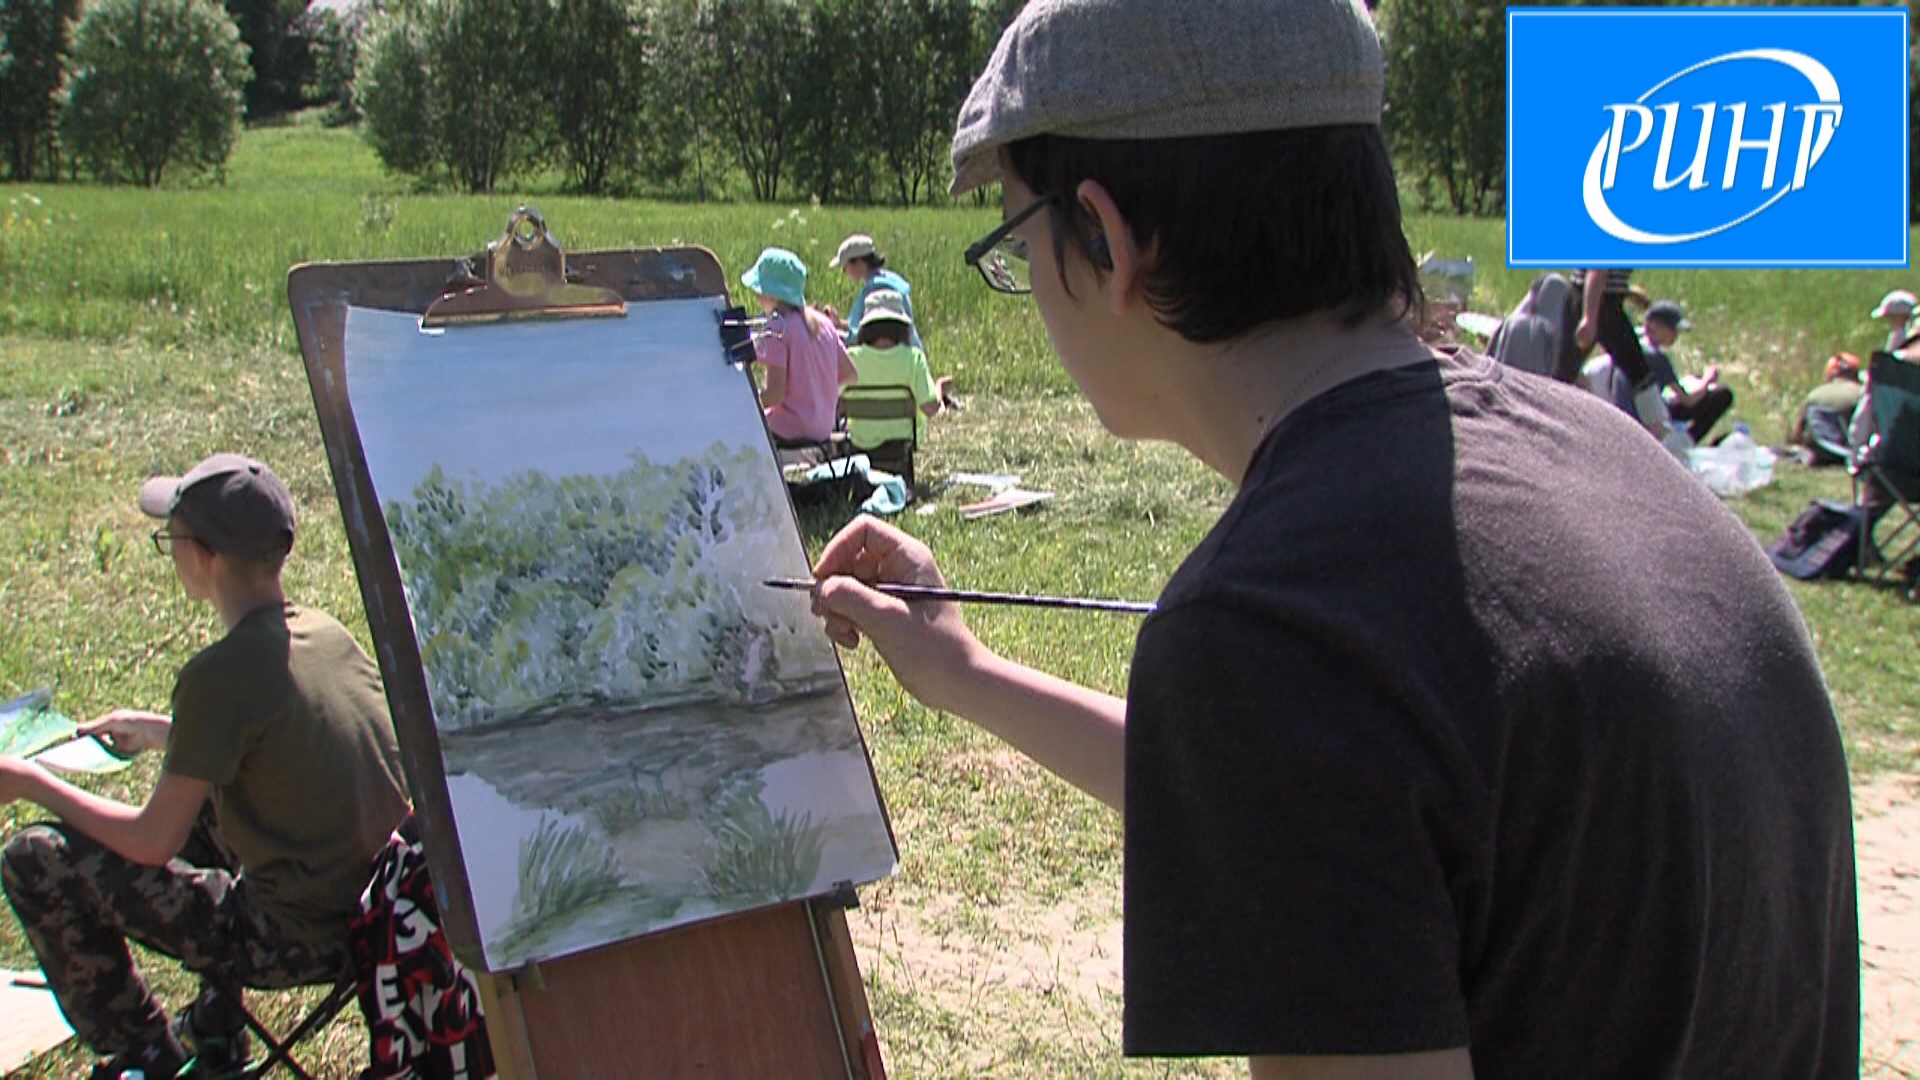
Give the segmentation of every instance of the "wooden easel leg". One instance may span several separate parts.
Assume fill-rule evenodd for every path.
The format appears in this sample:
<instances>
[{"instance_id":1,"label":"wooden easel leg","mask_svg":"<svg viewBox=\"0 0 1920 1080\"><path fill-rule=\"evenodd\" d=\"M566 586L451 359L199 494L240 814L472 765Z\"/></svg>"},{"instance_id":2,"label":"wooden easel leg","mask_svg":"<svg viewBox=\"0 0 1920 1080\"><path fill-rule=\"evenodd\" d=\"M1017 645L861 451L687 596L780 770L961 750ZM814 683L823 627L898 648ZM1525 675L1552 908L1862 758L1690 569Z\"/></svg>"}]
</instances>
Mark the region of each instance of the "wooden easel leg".
<instances>
[{"instance_id":1,"label":"wooden easel leg","mask_svg":"<svg viewBox=\"0 0 1920 1080\"><path fill-rule=\"evenodd\" d=\"M851 1075L857 1080L886 1080L886 1072L852 940L842 908L810 905L811 920L821 952L823 971L841 1028L842 1041L849 1054Z\"/></svg>"},{"instance_id":2,"label":"wooden easel leg","mask_svg":"<svg viewBox=\"0 0 1920 1080\"><path fill-rule=\"evenodd\" d=\"M511 975L490 975L474 972L480 991L487 1024L487 1031L499 1080L537 1080L524 1017L517 992Z\"/></svg>"}]
</instances>

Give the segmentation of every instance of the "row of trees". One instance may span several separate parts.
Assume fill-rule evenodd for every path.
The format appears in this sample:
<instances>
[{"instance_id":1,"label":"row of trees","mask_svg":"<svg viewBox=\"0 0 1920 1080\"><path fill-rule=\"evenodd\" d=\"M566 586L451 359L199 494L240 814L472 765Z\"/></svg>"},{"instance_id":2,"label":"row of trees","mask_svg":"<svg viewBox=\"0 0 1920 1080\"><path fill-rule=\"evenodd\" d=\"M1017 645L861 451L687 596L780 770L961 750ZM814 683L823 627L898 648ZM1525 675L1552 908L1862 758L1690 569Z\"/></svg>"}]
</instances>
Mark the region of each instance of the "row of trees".
<instances>
[{"instance_id":1,"label":"row of trees","mask_svg":"<svg viewBox=\"0 0 1920 1080\"><path fill-rule=\"evenodd\" d=\"M354 103L364 112L367 136L385 164L401 172L484 192L521 172L558 160L580 192L599 193L640 182L680 182L705 197L722 171L743 175L755 199L920 202L937 192L954 117L975 73L1020 3L1016 0L400 0L372 19L360 47Z\"/></svg>"},{"instance_id":2,"label":"row of trees","mask_svg":"<svg viewBox=\"0 0 1920 1080\"><path fill-rule=\"evenodd\" d=\"M0 147L9 179L30 180L88 173L100 179L156 185L167 176L219 168L229 154L243 119L256 121L318 102L341 98L351 78L353 29L330 10L310 9L301 0L159 0L0 0Z\"/></svg>"},{"instance_id":3,"label":"row of trees","mask_svg":"<svg viewBox=\"0 0 1920 1080\"><path fill-rule=\"evenodd\" d=\"M0 153L9 176L19 180L84 170L104 179L154 183L173 172L219 166L239 123L330 100L342 120L364 116L366 135L387 166L425 182L487 192L516 177L560 163L575 190L595 194L667 185L706 198L737 176L756 199L915 203L937 198L953 119L970 83L1021 0L367 0L372 16L347 19L291 0L84 0L55 0L0 0ZM1374 6L1388 54L1387 127L1401 170L1423 202L1465 213L1497 213L1503 208L1505 164L1505 5L1494 0L1379 0ZM1912 136L1920 142L1920 23L1915 23L1912 73ZM1913 154L1914 198L1920 211L1920 154Z\"/></svg>"}]
</instances>

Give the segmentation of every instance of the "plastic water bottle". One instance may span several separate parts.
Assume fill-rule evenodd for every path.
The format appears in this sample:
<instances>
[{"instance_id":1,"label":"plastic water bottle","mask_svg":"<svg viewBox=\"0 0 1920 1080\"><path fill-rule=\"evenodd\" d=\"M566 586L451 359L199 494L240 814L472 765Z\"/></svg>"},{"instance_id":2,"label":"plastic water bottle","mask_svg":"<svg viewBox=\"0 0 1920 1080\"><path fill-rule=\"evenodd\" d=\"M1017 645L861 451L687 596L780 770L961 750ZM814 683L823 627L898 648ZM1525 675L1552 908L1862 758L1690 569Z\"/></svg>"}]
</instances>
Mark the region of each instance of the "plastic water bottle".
<instances>
[{"instance_id":1,"label":"plastic water bottle","mask_svg":"<svg viewBox=\"0 0 1920 1080\"><path fill-rule=\"evenodd\" d=\"M1732 433L1719 444L1727 457L1733 458L1737 468L1734 494L1743 494L1770 483L1773 463L1771 453L1757 446L1752 438L1750 427L1744 422L1735 422Z\"/></svg>"}]
</instances>

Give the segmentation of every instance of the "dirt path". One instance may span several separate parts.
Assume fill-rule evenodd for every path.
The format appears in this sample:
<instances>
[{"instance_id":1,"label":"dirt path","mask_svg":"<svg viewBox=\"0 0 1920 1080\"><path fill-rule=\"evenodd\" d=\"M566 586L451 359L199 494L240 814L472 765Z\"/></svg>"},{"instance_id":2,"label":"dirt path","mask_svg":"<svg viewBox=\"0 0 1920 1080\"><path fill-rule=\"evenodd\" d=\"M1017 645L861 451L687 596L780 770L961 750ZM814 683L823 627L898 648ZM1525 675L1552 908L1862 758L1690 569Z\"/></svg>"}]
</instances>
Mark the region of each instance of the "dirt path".
<instances>
[{"instance_id":1,"label":"dirt path","mask_svg":"<svg viewBox=\"0 0 1920 1080\"><path fill-rule=\"evenodd\" d=\"M982 1026L964 1033L986 1036L978 1042L962 1037L932 1072L992 1070L996 1063L975 1056L993 1045L992 1028L1017 1023L1029 1039L1059 1039L1082 1044L1088 1062L1118 1055L1118 1003L1121 990L1121 945L1117 887L1097 887L1068 904L1053 907L1013 904L983 911L960 911L949 898L931 897L895 881L849 918L865 967L922 1008L972 1018ZM1863 1077L1920 1080L1920 781L1880 780L1856 789L1856 841L1862 945ZM897 1047L907 1059L933 1047Z\"/></svg>"},{"instance_id":2,"label":"dirt path","mask_svg":"<svg viewBox=\"0 0 1920 1080\"><path fill-rule=\"evenodd\" d=\"M1863 1076L1920 1078L1920 791L1911 780L1882 781L1856 789L1856 850L1862 942Z\"/></svg>"}]
</instances>

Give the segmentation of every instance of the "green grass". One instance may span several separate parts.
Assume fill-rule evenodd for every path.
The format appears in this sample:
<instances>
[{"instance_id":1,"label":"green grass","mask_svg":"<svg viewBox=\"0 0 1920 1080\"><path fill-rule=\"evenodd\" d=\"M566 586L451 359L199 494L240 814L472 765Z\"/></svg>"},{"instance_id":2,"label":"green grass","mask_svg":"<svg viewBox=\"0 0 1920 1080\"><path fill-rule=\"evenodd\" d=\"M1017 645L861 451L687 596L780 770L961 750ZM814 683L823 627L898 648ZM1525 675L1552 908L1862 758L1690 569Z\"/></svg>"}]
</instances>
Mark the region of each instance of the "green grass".
<instances>
[{"instance_id":1,"label":"green grass","mask_svg":"<svg viewBox=\"0 0 1920 1080\"><path fill-rule=\"evenodd\" d=\"M381 172L352 133L297 124L248 133L222 187L152 192L71 186L0 186L0 599L0 698L52 683L65 710L86 717L116 706L165 708L174 671L218 632L212 613L184 602L131 499L141 479L228 447L270 460L290 484L304 516L288 588L365 635L365 623L284 299L285 271L298 261L437 256L475 251L502 227L516 197L421 196ZM844 305L852 287L824 264L845 232L871 231L911 281L936 370L955 374L969 408L937 422L919 465L931 512L899 519L936 548L951 579L968 587L1151 598L1230 498L1228 486L1172 447L1127 445L1106 435L1055 363L1030 305L989 294L957 254L998 219L995 210L883 210L599 201L539 196L559 239L572 249L688 242L711 247L734 276L768 243L795 247L816 270L815 297ZM865 649L847 656L850 682L902 849L902 875L867 891L853 919L892 1076L1231 1076L1227 1064L1120 1062L1118 1001L1110 996L1009 983L1007 965L1043 974L1073 927L1096 929L1117 915L1121 849L1117 817L1015 757L967 723L918 707ZM1776 437L1828 351L1864 353L1877 339L1863 316L1899 273L1650 272L1647 288L1685 301L1699 329L1684 339L1683 366L1725 363L1740 397L1736 412L1764 438ZM1857 777L1914 773L1920 762L1920 687L1910 675L1920 609L1883 590L1835 583L1793 588L1820 650ZM980 608L967 616L987 645L1096 687L1123 690L1136 622L1127 618ZM1499 222L1422 218L1409 223L1415 249L1477 257L1480 310L1504 311L1532 275L1504 270ZM945 476L958 471L1015 471L1060 497L1038 510L967 523L952 507L974 493L941 491ZM1761 537L1775 534L1810 497L1844 495L1845 477L1782 467L1778 484L1732 505ZM328 1032L324 1076L349 1076L365 1060L351 1017ZM151 786L155 764L146 762L97 786L137 802ZM22 1075L71 1076L85 1058L71 1047L47 1056ZM0 965L32 963L13 921L0 917ZM162 995L179 1004L193 989L169 964L148 962ZM840 518L826 508L807 513L805 530L816 549ZM20 805L0 809L0 840L38 813ZM301 1001L287 994L266 1000L268 1014L286 1020Z\"/></svg>"}]
</instances>

